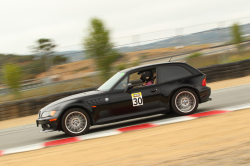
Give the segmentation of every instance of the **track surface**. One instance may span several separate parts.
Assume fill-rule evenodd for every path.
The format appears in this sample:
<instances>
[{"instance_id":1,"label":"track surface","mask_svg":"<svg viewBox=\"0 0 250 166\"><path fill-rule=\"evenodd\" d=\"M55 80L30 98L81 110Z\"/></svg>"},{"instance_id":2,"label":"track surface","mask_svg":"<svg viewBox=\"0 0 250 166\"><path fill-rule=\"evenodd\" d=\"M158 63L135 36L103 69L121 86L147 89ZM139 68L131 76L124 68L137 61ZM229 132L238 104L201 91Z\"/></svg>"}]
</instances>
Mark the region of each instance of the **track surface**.
<instances>
[{"instance_id":1,"label":"track surface","mask_svg":"<svg viewBox=\"0 0 250 166\"><path fill-rule=\"evenodd\" d=\"M22 146L53 140L57 139L66 138L67 136L62 132L40 133L41 128L36 127L35 123L32 124L16 127L4 129L0 130L0 149L7 149ZM238 105L246 103L249 103L250 99L250 95L248 95L250 88L250 84L246 84L248 85L244 85L233 87L212 91L212 101L199 105L198 112L208 111L211 110L221 108ZM107 125L99 126L92 127L89 132L94 132L117 128L140 123L150 122L150 121L163 119L173 117L173 115L166 116L160 115L157 115L144 118L140 118Z\"/></svg>"}]
</instances>

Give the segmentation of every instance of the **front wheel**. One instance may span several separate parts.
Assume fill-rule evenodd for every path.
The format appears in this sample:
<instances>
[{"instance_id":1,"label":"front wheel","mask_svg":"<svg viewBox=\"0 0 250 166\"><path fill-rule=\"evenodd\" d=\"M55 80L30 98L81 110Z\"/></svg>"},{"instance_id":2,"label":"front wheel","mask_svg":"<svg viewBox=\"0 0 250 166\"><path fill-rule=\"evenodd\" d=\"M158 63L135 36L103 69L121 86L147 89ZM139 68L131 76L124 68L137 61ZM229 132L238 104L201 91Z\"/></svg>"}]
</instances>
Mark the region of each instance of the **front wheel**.
<instances>
[{"instance_id":1,"label":"front wheel","mask_svg":"<svg viewBox=\"0 0 250 166\"><path fill-rule=\"evenodd\" d=\"M188 115L193 113L197 110L198 104L198 98L196 93L192 90L187 88L184 88L179 90L173 95L171 103L173 110L173 111L179 115Z\"/></svg>"},{"instance_id":2,"label":"front wheel","mask_svg":"<svg viewBox=\"0 0 250 166\"><path fill-rule=\"evenodd\" d=\"M62 128L65 133L71 136L76 136L84 134L89 130L90 125L90 121L89 117L87 113L81 109L77 108L74 108L69 110L63 115L62 122Z\"/></svg>"}]
</instances>

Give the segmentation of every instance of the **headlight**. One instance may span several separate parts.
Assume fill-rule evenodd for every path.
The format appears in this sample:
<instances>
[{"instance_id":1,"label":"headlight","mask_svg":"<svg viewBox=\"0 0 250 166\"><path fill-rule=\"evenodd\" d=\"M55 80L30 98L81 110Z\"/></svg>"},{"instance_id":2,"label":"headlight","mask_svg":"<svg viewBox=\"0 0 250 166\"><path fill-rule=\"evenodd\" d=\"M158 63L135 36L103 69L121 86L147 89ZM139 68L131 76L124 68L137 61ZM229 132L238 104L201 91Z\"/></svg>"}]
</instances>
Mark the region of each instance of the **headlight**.
<instances>
[{"instance_id":1,"label":"headlight","mask_svg":"<svg viewBox=\"0 0 250 166\"><path fill-rule=\"evenodd\" d=\"M49 117L53 117L56 112L57 111L51 111L47 112L43 112L42 114L42 118Z\"/></svg>"}]
</instances>

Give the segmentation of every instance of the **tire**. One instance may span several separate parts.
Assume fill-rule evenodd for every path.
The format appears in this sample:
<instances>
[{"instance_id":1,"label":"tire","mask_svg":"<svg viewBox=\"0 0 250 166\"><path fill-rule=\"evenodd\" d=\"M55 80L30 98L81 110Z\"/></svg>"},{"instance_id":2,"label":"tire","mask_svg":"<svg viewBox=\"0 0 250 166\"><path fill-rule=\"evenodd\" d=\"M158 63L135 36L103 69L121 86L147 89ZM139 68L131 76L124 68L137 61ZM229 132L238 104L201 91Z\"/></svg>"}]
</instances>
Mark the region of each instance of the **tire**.
<instances>
[{"instance_id":1,"label":"tire","mask_svg":"<svg viewBox=\"0 0 250 166\"><path fill-rule=\"evenodd\" d=\"M61 123L62 127L62 129L67 135L72 136L76 136L84 134L88 132L90 125L90 119L88 115L84 110L77 108L74 108L70 109L63 115Z\"/></svg>"},{"instance_id":2,"label":"tire","mask_svg":"<svg viewBox=\"0 0 250 166\"><path fill-rule=\"evenodd\" d=\"M187 88L183 88L175 92L175 93L172 98L171 103L172 108L175 113L179 115L189 115L194 113L195 112L196 112L198 105L199 102L197 94L192 90Z\"/></svg>"}]
</instances>

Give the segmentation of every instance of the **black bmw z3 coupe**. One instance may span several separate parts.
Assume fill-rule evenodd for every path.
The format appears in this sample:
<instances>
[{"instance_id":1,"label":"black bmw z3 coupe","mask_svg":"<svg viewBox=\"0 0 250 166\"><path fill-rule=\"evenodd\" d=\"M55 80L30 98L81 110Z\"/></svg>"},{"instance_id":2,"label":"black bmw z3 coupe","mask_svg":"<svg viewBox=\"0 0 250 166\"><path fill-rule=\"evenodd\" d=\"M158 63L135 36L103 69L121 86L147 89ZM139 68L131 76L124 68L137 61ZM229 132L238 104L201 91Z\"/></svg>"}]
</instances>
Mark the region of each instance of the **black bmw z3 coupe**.
<instances>
[{"instance_id":1,"label":"black bmw z3 coupe","mask_svg":"<svg viewBox=\"0 0 250 166\"><path fill-rule=\"evenodd\" d=\"M77 94L60 99L48 105L40 110L38 114L38 119L36 120L37 126L42 125L42 132L55 131L62 131L71 136L75 136L84 134L89 131L90 126L109 123L156 114L165 114L169 112L173 112L181 116L192 114L196 111L199 103L202 103L210 100L211 89L206 86L206 76L198 70L185 63L179 62L171 62L167 63L163 63L139 66L126 69L118 72L96 90Z\"/></svg>"}]
</instances>

